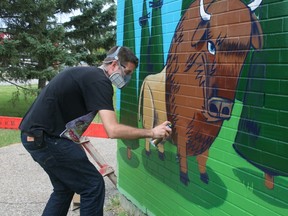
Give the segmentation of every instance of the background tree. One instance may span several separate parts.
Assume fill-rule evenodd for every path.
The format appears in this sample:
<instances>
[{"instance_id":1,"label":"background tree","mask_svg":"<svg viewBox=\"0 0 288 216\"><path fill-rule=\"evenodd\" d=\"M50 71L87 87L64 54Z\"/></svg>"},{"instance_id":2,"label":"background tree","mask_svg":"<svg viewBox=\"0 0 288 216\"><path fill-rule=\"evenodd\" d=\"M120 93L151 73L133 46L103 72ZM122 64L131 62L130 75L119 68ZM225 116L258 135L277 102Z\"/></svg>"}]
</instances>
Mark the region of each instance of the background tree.
<instances>
[{"instance_id":1,"label":"background tree","mask_svg":"<svg viewBox=\"0 0 288 216\"><path fill-rule=\"evenodd\" d=\"M69 41L69 48L74 55L78 61L83 61L90 65L99 65L105 57L106 53L111 47L115 45L116 39L116 6L113 0L92 0L90 1L85 1L80 9L81 13L80 15L72 17L70 21L65 23L64 25L67 30L66 36Z\"/></svg>"},{"instance_id":2,"label":"background tree","mask_svg":"<svg viewBox=\"0 0 288 216\"><path fill-rule=\"evenodd\" d=\"M113 1L85 0L19 0L15 1L11 0L1 0L0 5L0 19L6 24L5 32L8 38L4 39L0 39L0 74L2 79L24 81L31 79L39 79L38 88L43 88L48 81L58 73L61 66L66 65L77 65L79 61L83 60L90 64L94 61L88 61L90 56L94 57L94 50L100 50L104 53L107 49L105 38L109 41L110 45L115 44L115 27L108 24L115 21L115 5ZM73 17L69 23L59 23L56 15L60 13L68 13L78 8L83 14ZM99 30L100 34L96 28L100 26L94 23L100 23L104 24L105 21L105 27L109 26L106 31ZM103 39L102 43L93 42L93 33L98 40ZM103 5L107 5L108 11L103 11ZM76 48L81 45L81 49ZM93 17L96 13L97 17ZM78 25L79 21L82 25ZM85 35L81 36L82 32ZM107 31L111 29L111 32Z\"/></svg>"}]
</instances>

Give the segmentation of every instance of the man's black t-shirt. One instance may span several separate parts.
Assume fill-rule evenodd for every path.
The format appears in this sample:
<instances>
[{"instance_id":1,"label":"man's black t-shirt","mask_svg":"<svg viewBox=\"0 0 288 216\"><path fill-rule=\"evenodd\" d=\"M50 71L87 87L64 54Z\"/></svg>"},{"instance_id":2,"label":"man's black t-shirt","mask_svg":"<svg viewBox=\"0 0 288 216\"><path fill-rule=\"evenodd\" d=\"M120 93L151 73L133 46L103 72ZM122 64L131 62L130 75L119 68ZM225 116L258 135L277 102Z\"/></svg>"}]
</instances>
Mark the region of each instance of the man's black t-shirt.
<instances>
[{"instance_id":1,"label":"man's black t-shirt","mask_svg":"<svg viewBox=\"0 0 288 216\"><path fill-rule=\"evenodd\" d=\"M21 131L31 134L36 131L41 130L45 131L48 135L58 136L65 132L67 125L77 119L81 119L84 115L84 119L89 116L88 122L85 120L88 125L99 110L114 110L113 105L113 96L114 92L111 82L104 73L102 69L95 67L75 67L73 68L69 68L60 73L50 81L48 85L44 88L24 117L19 127ZM74 124L77 124L81 121L78 121Z\"/></svg>"}]
</instances>

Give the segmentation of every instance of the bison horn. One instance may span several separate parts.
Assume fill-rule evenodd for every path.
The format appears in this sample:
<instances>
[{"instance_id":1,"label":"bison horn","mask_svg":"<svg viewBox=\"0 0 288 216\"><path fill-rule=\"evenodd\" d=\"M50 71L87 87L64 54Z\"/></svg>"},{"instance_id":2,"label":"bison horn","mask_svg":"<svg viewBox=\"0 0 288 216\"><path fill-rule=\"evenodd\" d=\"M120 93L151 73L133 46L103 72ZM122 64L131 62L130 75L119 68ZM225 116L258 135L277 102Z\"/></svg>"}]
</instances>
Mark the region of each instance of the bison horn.
<instances>
[{"instance_id":1,"label":"bison horn","mask_svg":"<svg viewBox=\"0 0 288 216\"><path fill-rule=\"evenodd\" d=\"M205 12L204 5L203 1L205 0L200 0L200 13L202 20L207 21L209 21L211 17L211 15Z\"/></svg>"},{"instance_id":2,"label":"bison horn","mask_svg":"<svg viewBox=\"0 0 288 216\"><path fill-rule=\"evenodd\" d=\"M260 4L261 4L262 0L255 0L248 5L248 6L252 12L256 10Z\"/></svg>"}]
</instances>

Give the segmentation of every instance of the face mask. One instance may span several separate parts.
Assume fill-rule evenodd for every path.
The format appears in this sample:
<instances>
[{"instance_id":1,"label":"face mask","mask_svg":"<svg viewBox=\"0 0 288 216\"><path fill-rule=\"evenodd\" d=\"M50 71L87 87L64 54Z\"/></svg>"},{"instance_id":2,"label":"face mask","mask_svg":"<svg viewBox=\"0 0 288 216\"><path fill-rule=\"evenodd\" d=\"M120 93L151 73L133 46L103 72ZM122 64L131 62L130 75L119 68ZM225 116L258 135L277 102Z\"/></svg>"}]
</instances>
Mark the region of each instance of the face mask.
<instances>
[{"instance_id":1,"label":"face mask","mask_svg":"<svg viewBox=\"0 0 288 216\"><path fill-rule=\"evenodd\" d=\"M126 86L129 82L131 78L131 75L124 75L124 78L118 71L114 73L108 78L111 80L112 84L116 86L119 89L121 89Z\"/></svg>"},{"instance_id":2,"label":"face mask","mask_svg":"<svg viewBox=\"0 0 288 216\"><path fill-rule=\"evenodd\" d=\"M112 84L116 86L119 89L121 89L126 86L129 82L131 78L131 75L126 74L123 70L123 68L119 63L119 70L113 73L109 78L111 80Z\"/></svg>"}]
</instances>

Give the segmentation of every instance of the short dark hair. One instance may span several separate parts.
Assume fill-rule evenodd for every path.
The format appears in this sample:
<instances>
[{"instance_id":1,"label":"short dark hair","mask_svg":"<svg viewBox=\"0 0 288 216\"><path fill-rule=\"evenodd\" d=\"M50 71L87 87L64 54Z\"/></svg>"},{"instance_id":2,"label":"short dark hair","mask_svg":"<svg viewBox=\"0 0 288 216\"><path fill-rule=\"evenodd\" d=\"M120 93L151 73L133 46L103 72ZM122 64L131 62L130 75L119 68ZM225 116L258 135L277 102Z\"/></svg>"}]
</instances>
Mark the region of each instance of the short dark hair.
<instances>
[{"instance_id":1,"label":"short dark hair","mask_svg":"<svg viewBox=\"0 0 288 216\"><path fill-rule=\"evenodd\" d=\"M124 63L130 62L134 64L136 69L138 66L138 59L135 55L129 48L125 46L121 46L119 50L117 55L118 59L121 64L126 64ZM117 50L119 46L114 46L108 51L107 56L104 60L104 62L108 62L114 60L115 58L115 56L113 55Z\"/></svg>"}]
</instances>

